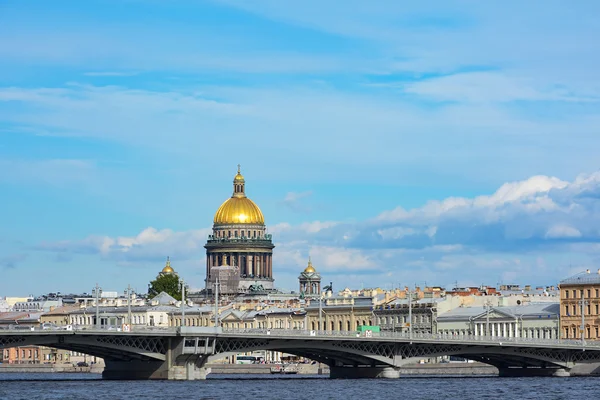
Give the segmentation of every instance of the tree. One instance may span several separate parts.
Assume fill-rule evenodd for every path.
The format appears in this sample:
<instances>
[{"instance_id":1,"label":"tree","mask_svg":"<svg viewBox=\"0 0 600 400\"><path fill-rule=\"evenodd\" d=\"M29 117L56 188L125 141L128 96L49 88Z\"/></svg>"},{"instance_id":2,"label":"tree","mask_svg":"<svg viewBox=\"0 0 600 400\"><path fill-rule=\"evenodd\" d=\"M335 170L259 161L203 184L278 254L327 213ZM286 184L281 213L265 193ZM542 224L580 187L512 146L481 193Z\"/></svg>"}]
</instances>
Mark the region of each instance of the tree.
<instances>
[{"instance_id":1,"label":"tree","mask_svg":"<svg viewBox=\"0 0 600 400\"><path fill-rule=\"evenodd\" d=\"M181 292L180 284L180 280L178 276L174 274L165 274L158 277L154 280L150 282L148 293L150 299L158 295L163 291L171 296L177 300L181 300L182 297Z\"/></svg>"}]
</instances>

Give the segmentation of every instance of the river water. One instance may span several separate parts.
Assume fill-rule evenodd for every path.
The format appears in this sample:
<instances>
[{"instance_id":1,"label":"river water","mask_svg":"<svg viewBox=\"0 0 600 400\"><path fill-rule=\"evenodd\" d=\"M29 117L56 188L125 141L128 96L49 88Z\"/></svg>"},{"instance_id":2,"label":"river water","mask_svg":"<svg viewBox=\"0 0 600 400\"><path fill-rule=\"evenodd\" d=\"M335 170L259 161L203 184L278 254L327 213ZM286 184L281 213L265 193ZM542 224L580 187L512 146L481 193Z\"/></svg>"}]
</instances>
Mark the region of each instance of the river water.
<instances>
[{"instance_id":1,"label":"river water","mask_svg":"<svg viewBox=\"0 0 600 400\"><path fill-rule=\"evenodd\" d=\"M210 375L206 381L109 381L100 379L100 374L27 374L5 373L0 375L0 400L75 399L111 400L120 399L225 399L229 400L248 399L274 399L278 400L299 399L412 399L458 399L462 400L479 399L595 399L600 398L600 378L589 377L557 378L441 377L404 377L393 380L382 379L336 380L315 376L227 375Z\"/></svg>"}]
</instances>

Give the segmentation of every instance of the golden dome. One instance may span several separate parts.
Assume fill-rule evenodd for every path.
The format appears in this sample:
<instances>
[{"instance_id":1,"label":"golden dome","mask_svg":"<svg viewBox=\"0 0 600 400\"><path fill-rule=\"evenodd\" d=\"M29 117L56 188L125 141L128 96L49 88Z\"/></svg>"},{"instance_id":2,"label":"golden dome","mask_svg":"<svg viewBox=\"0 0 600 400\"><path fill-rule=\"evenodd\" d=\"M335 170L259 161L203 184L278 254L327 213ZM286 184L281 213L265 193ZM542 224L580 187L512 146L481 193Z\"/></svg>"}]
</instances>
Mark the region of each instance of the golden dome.
<instances>
[{"instance_id":1,"label":"golden dome","mask_svg":"<svg viewBox=\"0 0 600 400\"><path fill-rule=\"evenodd\" d=\"M214 217L214 224L259 224L264 225L264 217L259 207L253 201L246 197L245 190L245 181L240 172L240 167L238 164L238 171L233 182L234 189L232 197L226 200L218 209Z\"/></svg>"},{"instance_id":2,"label":"golden dome","mask_svg":"<svg viewBox=\"0 0 600 400\"><path fill-rule=\"evenodd\" d=\"M314 268L310 259L309 258L308 265L303 272L308 273L312 273L316 272L315 268Z\"/></svg>"},{"instance_id":3,"label":"golden dome","mask_svg":"<svg viewBox=\"0 0 600 400\"><path fill-rule=\"evenodd\" d=\"M246 197L232 197L224 202L217 211L214 218L214 224L264 224L264 217L259 207L251 200Z\"/></svg>"},{"instance_id":4,"label":"golden dome","mask_svg":"<svg viewBox=\"0 0 600 400\"><path fill-rule=\"evenodd\" d=\"M170 264L170 260L168 256L167 259L167 261L165 267L163 268L161 272L164 274L170 274L174 273L174 269L172 268Z\"/></svg>"}]
</instances>

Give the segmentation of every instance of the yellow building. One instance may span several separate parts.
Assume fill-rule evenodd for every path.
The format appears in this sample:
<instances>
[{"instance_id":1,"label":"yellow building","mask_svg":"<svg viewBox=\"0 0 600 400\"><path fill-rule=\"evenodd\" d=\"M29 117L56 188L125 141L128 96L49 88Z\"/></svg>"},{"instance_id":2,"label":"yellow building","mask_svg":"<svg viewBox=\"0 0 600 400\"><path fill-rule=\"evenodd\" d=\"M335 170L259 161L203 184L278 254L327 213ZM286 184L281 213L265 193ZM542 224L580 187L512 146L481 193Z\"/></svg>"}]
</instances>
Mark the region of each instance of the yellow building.
<instances>
[{"instance_id":1,"label":"yellow building","mask_svg":"<svg viewBox=\"0 0 600 400\"><path fill-rule=\"evenodd\" d=\"M560 313L561 339L579 339L583 337L587 340L598 340L600 336L600 270L594 273L589 270L583 272L561 281L559 286L560 292Z\"/></svg>"}]
</instances>

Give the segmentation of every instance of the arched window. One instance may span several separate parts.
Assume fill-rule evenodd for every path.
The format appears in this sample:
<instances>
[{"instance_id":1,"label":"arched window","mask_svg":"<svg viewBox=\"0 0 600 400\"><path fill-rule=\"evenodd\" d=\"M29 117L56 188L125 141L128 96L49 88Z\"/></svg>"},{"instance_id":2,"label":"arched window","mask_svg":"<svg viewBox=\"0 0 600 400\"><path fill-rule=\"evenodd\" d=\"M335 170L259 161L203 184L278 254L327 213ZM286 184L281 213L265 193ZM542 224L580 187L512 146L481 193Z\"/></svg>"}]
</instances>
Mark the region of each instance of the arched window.
<instances>
[{"instance_id":1,"label":"arched window","mask_svg":"<svg viewBox=\"0 0 600 400\"><path fill-rule=\"evenodd\" d=\"M311 330L315 330L315 323L314 320L311 324Z\"/></svg>"},{"instance_id":2,"label":"arched window","mask_svg":"<svg viewBox=\"0 0 600 400\"><path fill-rule=\"evenodd\" d=\"M342 321L339 321L339 331L342 331L343 327L343 325Z\"/></svg>"},{"instance_id":3,"label":"arched window","mask_svg":"<svg viewBox=\"0 0 600 400\"><path fill-rule=\"evenodd\" d=\"M351 325L350 321L347 321L347 331L350 331L351 329Z\"/></svg>"},{"instance_id":4,"label":"arched window","mask_svg":"<svg viewBox=\"0 0 600 400\"><path fill-rule=\"evenodd\" d=\"M331 330L332 331L336 330L335 329L334 327L334 323L332 320L330 324Z\"/></svg>"}]
</instances>

